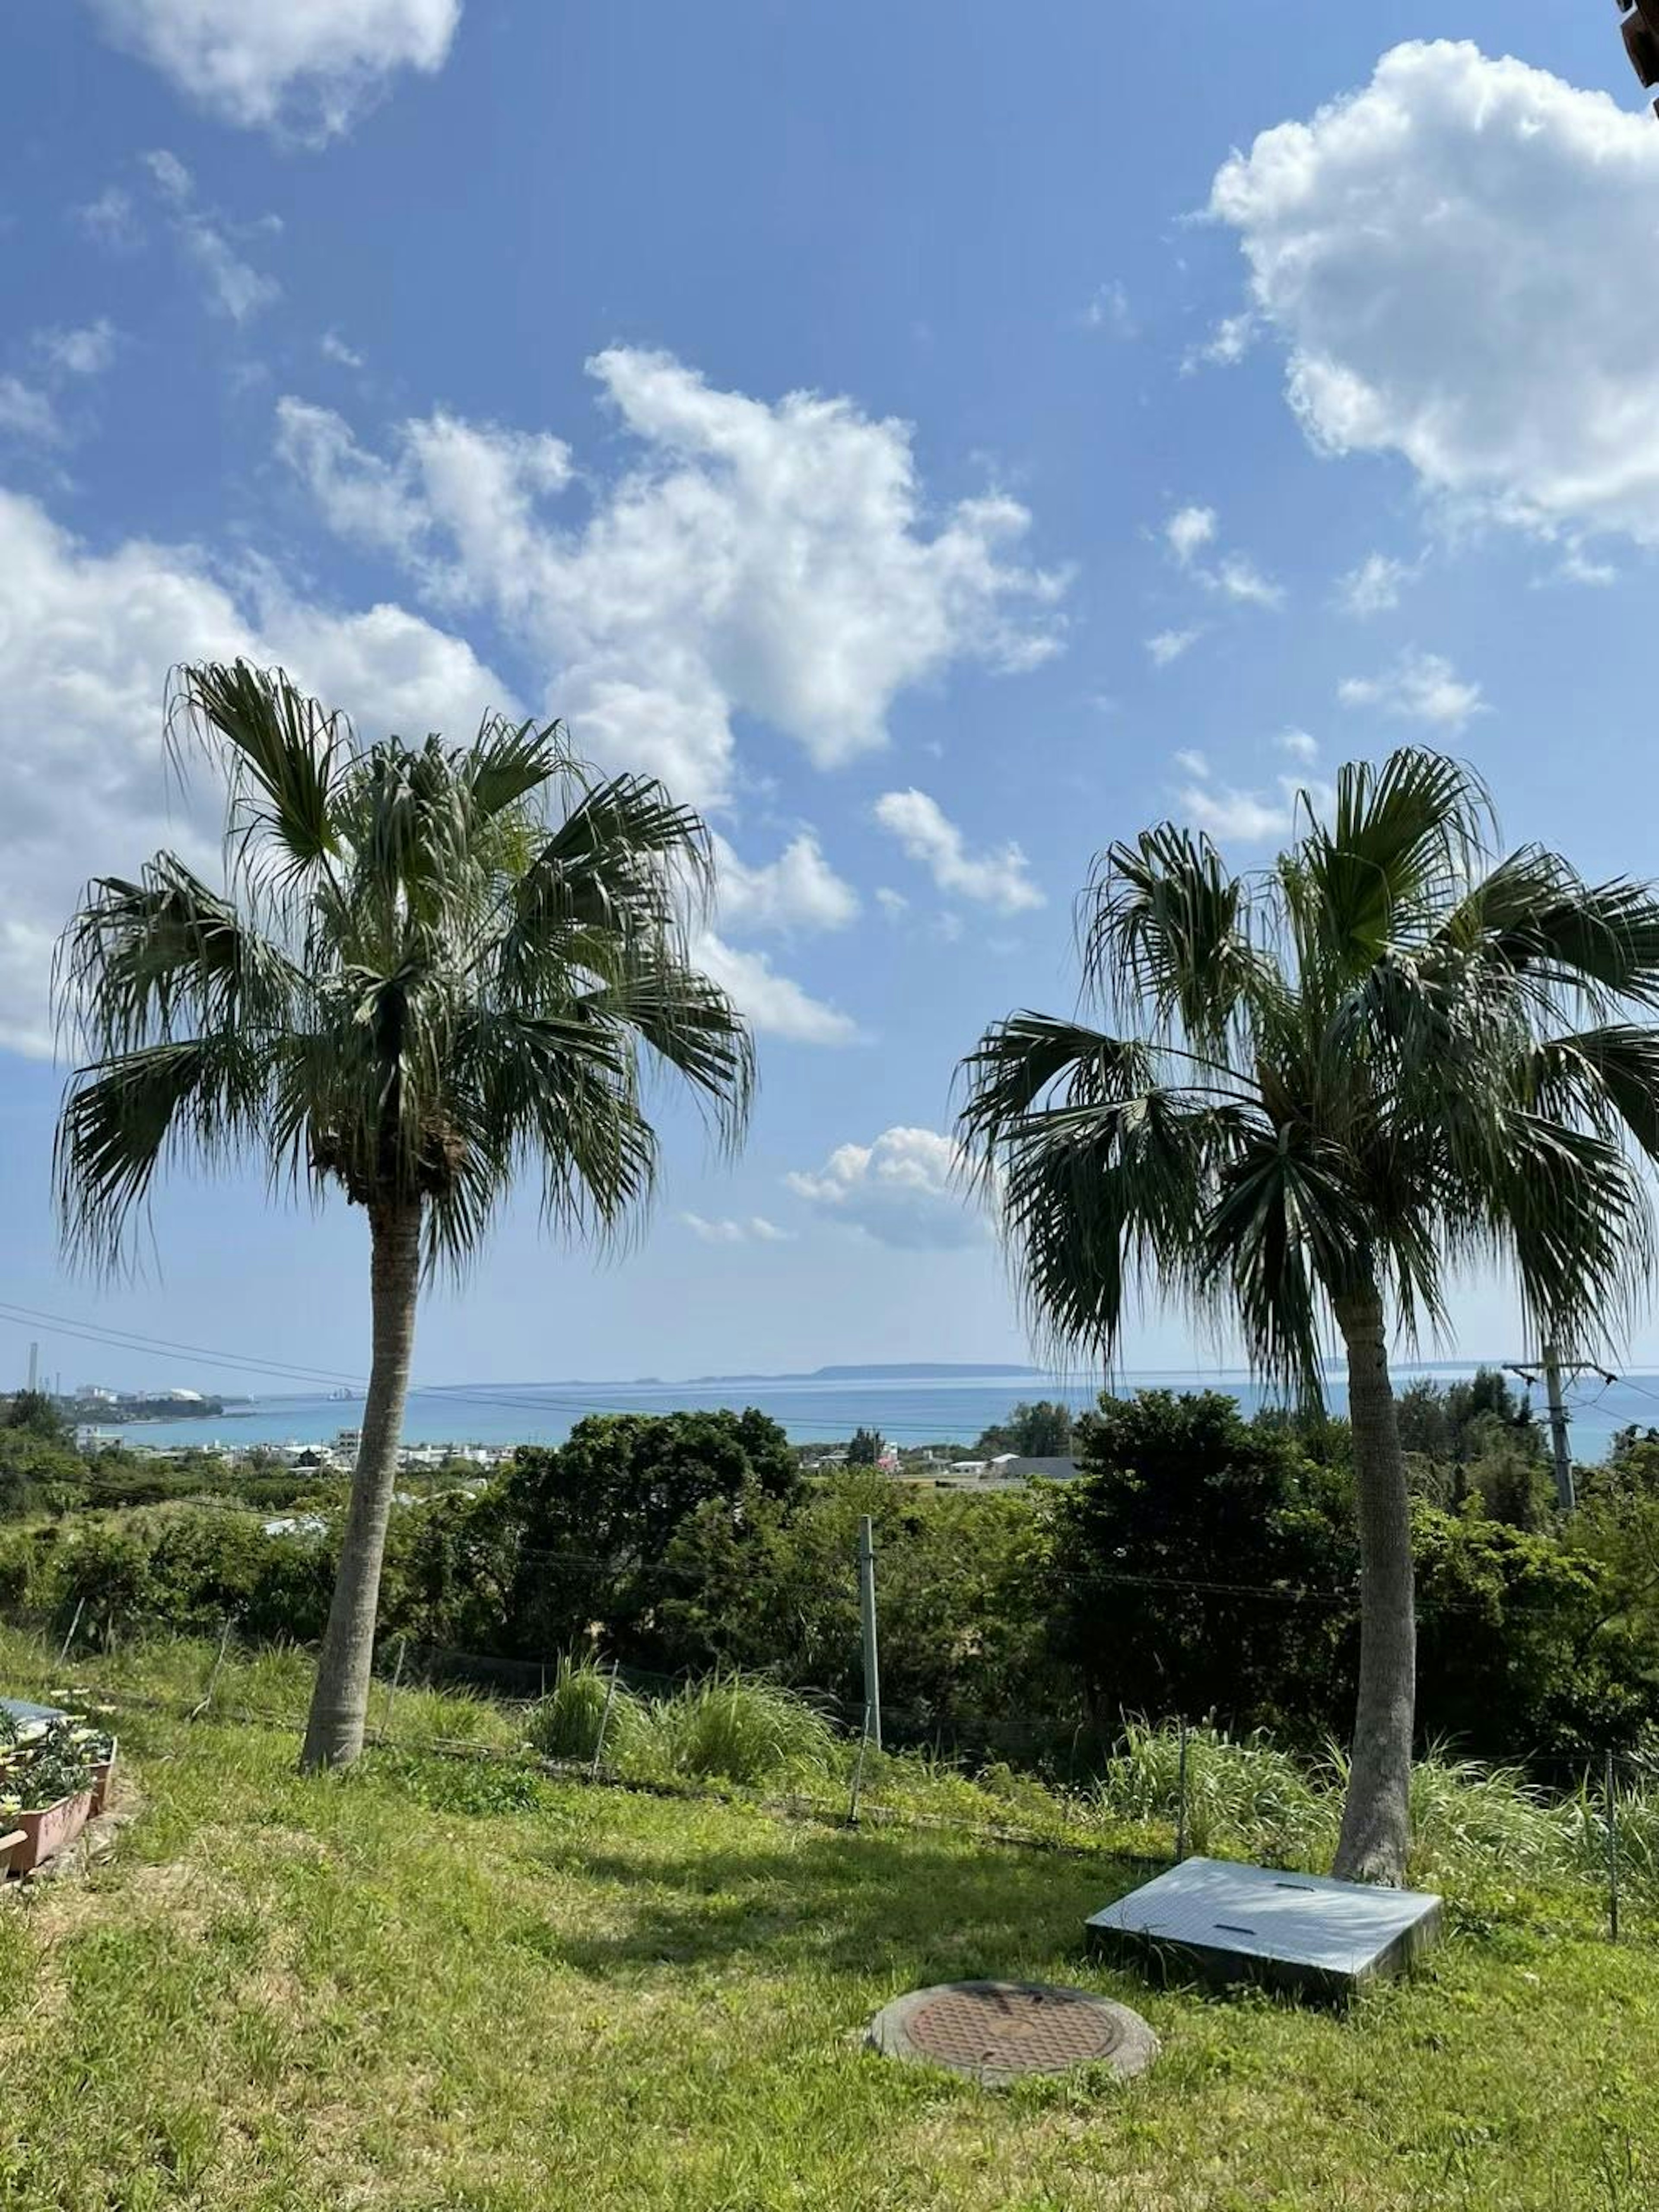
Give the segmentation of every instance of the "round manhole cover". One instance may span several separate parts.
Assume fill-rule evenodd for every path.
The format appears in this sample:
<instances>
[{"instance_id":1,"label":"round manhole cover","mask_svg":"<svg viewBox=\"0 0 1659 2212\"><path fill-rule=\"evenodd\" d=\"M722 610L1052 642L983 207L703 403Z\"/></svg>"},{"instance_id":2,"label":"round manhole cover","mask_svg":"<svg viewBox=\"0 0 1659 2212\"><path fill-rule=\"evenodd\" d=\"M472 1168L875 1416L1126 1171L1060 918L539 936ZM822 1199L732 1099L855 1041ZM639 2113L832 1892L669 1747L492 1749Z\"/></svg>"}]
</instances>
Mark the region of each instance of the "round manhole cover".
<instances>
[{"instance_id":1,"label":"round manhole cover","mask_svg":"<svg viewBox=\"0 0 1659 2212\"><path fill-rule=\"evenodd\" d=\"M1000 2085L1026 2074L1057 2072L1087 2063L1104 2063L1122 2077L1140 2073L1158 2053L1157 2039L1146 2023L1132 2010L1085 1990L1048 1985L973 1981L911 1992L886 2007L871 2025L872 2045L889 2057L944 2066L988 2085Z\"/></svg>"}]
</instances>

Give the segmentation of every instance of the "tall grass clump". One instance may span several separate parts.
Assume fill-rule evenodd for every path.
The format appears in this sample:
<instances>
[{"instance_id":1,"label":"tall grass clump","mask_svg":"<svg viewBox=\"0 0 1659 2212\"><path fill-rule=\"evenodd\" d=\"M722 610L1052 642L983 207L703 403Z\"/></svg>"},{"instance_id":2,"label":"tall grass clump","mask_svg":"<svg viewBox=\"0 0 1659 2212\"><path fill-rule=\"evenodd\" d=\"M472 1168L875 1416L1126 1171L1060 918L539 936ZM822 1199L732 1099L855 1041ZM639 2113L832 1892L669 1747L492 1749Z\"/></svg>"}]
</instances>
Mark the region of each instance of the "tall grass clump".
<instances>
[{"instance_id":1,"label":"tall grass clump","mask_svg":"<svg viewBox=\"0 0 1659 2212\"><path fill-rule=\"evenodd\" d=\"M611 1674L589 1661L565 1656L559 1660L553 1686L531 1711L527 1733L532 1746L550 1759L591 1764L603 1744L611 1765L621 1765L636 1750L641 1735L644 1710L640 1699L618 1683L613 1688Z\"/></svg>"},{"instance_id":2,"label":"tall grass clump","mask_svg":"<svg viewBox=\"0 0 1659 2212\"><path fill-rule=\"evenodd\" d=\"M748 1786L821 1776L828 1772L837 1753L837 1741L824 1716L808 1702L767 1680L731 1674L690 1683L648 1707L641 1745L629 1766L650 1778L710 1778Z\"/></svg>"},{"instance_id":3,"label":"tall grass clump","mask_svg":"<svg viewBox=\"0 0 1659 2212\"><path fill-rule=\"evenodd\" d=\"M1196 1728L1186 1734L1186 1840L1188 1850L1204 1856L1220 1847L1247 1850L1265 1860L1282 1863L1311 1863L1334 1847L1340 1810L1329 1795L1260 1730L1238 1740L1212 1728ZM1092 1796L1097 1813L1122 1821L1174 1826L1180 1819L1182 1746L1179 1729L1136 1720L1127 1723L1120 1747L1108 1762Z\"/></svg>"}]
</instances>

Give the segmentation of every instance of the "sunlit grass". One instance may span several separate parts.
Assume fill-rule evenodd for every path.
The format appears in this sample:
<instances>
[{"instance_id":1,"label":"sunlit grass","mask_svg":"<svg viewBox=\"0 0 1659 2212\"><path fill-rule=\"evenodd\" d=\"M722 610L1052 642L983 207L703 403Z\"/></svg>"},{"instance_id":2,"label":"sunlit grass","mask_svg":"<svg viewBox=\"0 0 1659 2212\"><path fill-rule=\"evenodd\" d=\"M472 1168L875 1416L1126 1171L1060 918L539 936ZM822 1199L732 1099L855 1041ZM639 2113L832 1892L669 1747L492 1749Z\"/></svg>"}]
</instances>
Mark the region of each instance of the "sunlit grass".
<instances>
[{"instance_id":1,"label":"sunlit grass","mask_svg":"<svg viewBox=\"0 0 1659 2212\"><path fill-rule=\"evenodd\" d=\"M301 1670L261 1662L261 1690L289 1706L273 1725L231 1719L249 1684L228 1665L200 1721L128 1708L123 1741L144 1811L92 1875L0 1902L0 2202L15 2212L318 2212L339 2205L410 2212L1104 2212L1132 2208L1599 2212L1659 2201L1658 1913L1638 1907L1632 1942L1614 1949L1598 1933L1590 1889L1532 1892L1517 1872L1501 1909L1476 1917L1449 1884L1454 1933L1419 1980L1368 1997L1346 2019L1273 2002L1148 1989L1084 1954L1082 1920L1144 1872L1109 1856L1011 1850L945 1825L921 1832L780 1819L744 1802L673 1799L551 1778L513 1758L454 1759L394 1743L349 1775L303 1781L294 1770ZM878 2005L908 1986L983 1974L1081 1982L1137 2005L1164 2039L1159 2068L1127 2089L1092 2075L999 2095L865 2055L860 2033ZM999 1808L1012 1824L1056 1817L1056 1802L1019 1775L970 1777L890 1756L866 1762L871 1784L945 1814ZM117 1693L201 1698L212 1651L123 1654L90 1668ZM41 1655L0 1646L0 1684L32 1689ZM1232 1753L1218 1752L1212 1804L1245 1805ZM1451 1778L1463 1850L1475 1850L1471 1778ZM404 1705L401 1686L392 1713L458 1730L451 1705Z\"/></svg>"}]
</instances>

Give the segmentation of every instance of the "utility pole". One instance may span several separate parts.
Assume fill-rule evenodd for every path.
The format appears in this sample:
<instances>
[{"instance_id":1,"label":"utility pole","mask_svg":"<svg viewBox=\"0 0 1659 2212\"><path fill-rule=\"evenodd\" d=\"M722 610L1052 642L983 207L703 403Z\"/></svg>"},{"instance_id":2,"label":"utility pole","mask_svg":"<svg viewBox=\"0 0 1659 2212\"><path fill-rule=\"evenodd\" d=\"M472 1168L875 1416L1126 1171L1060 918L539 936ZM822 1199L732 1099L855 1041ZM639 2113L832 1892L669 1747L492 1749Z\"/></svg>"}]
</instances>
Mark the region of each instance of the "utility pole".
<instances>
[{"instance_id":1,"label":"utility pole","mask_svg":"<svg viewBox=\"0 0 1659 2212\"><path fill-rule=\"evenodd\" d=\"M1558 1350L1553 1342L1543 1346L1543 1368L1548 1402L1553 1455L1558 1503L1563 1511L1571 1512L1576 1507L1576 1495L1568 1431L1568 1419L1562 1388L1561 1370Z\"/></svg>"},{"instance_id":2,"label":"utility pole","mask_svg":"<svg viewBox=\"0 0 1659 2212\"><path fill-rule=\"evenodd\" d=\"M31 1394L36 1391L38 1384L40 1349L39 1341L33 1341L29 1347L27 1389Z\"/></svg>"},{"instance_id":3,"label":"utility pole","mask_svg":"<svg viewBox=\"0 0 1659 2212\"><path fill-rule=\"evenodd\" d=\"M1569 1437L1570 1417L1565 1397L1563 1381L1564 1364L1555 1343L1544 1344L1540 1362L1508 1362L1505 1368L1530 1385L1541 1379L1547 1393L1554 1478L1559 1507L1566 1513L1576 1510L1576 1487ZM1618 1378L1593 1362L1568 1362L1573 1380L1586 1371L1595 1375L1610 1387Z\"/></svg>"},{"instance_id":4,"label":"utility pole","mask_svg":"<svg viewBox=\"0 0 1659 2212\"><path fill-rule=\"evenodd\" d=\"M862 1632L865 1699L865 1735L878 1751L882 1746L874 1567L875 1559L872 1516L860 1516L858 1557Z\"/></svg>"}]
</instances>

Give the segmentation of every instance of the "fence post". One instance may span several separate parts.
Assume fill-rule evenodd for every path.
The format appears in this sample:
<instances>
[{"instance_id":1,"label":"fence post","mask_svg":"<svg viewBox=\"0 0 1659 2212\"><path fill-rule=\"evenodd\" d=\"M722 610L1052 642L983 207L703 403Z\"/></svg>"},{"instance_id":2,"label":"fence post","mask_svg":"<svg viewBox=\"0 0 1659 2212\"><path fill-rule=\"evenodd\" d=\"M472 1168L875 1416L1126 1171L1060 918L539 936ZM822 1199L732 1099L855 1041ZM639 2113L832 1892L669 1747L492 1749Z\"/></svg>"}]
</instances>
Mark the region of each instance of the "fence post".
<instances>
[{"instance_id":1,"label":"fence post","mask_svg":"<svg viewBox=\"0 0 1659 2212\"><path fill-rule=\"evenodd\" d=\"M408 1638L406 1633L399 1636L398 1655L392 1681L388 1688L382 1717L381 1735L383 1741L391 1741L391 1722L394 1700L399 1686L406 1654Z\"/></svg>"},{"instance_id":2,"label":"fence post","mask_svg":"<svg viewBox=\"0 0 1659 2212\"><path fill-rule=\"evenodd\" d=\"M1606 1753L1604 1785L1609 1890L1609 1940L1616 1943L1620 1938L1620 1909L1615 1760L1613 1753L1609 1749Z\"/></svg>"},{"instance_id":3,"label":"fence post","mask_svg":"<svg viewBox=\"0 0 1659 2212\"><path fill-rule=\"evenodd\" d=\"M617 1661L613 1660L589 1778L591 1784L599 1780L608 1727L617 1686L618 1668Z\"/></svg>"},{"instance_id":4,"label":"fence post","mask_svg":"<svg viewBox=\"0 0 1659 2212\"><path fill-rule=\"evenodd\" d=\"M186 1717L192 1723L208 1711L210 1706L217 1679L223 1665L233 1624L233 1616L228 1614L224 1620L220 1640L202 1698Z\"/></svg>"},{"instance_id":5,"label":"fence post","mask_svg":"<svg viewBox=\"0 0 1659 2212\"><path fill-rule=\"evenodd\" d=\"M1178 1790L1176 1859L1177 1863L1183 1862L1186 1855L1187 1827L1188 1736L1187 1724L1183 1717L1179 1723Z\"/></svg>"},{"instance_id":6,"label":"fence post","mask_svg":"<svg viewBox=\"0 0 1659 2212\"><path fill-rule=\"evenodd\" d=\"M866 1705L852 1784L848 1825L855 1828L859 1824L860 1794L866 1749L871 1740L871 1713Z\"/></svg>"},{"instance_id":7,"label":"fence post","mask_svg":"<svg viewBox=\"0 0 1659 2212\"><path fill-rule=\"evenodd\" d=\"M860 1517L858 1558L862 1632L865 1698L865 1736L872 1740L878 1751L882 1747L872 1521L868 1515Z\"/></svg>"},{"instance_id":8,"label":"fence post","mask_svg":"<svg viewBox=\"0 0 1659 2212\"><path fill-rule=\"evenodd\" d=\"M60 1668L65 1663L80 1623L85 1603L85 1597L83 1593L77 1600L70 1627L59 1651L58 1663Z\"/></svg>"}]
</instances>

